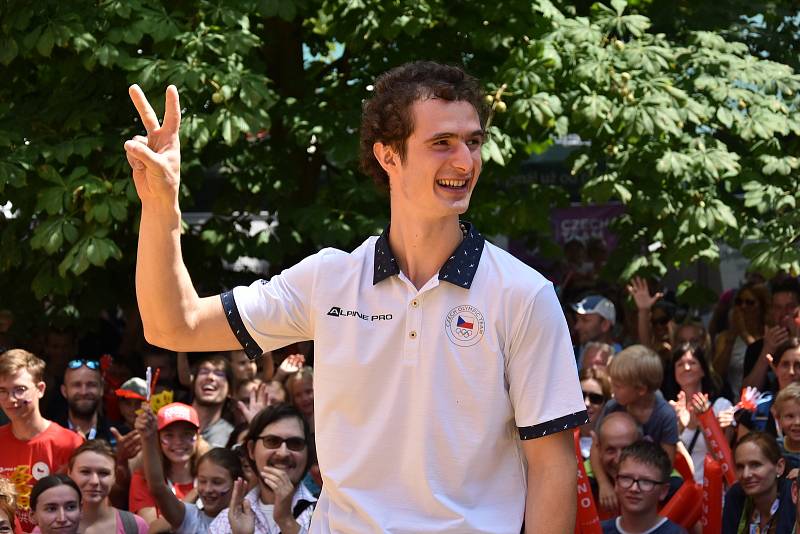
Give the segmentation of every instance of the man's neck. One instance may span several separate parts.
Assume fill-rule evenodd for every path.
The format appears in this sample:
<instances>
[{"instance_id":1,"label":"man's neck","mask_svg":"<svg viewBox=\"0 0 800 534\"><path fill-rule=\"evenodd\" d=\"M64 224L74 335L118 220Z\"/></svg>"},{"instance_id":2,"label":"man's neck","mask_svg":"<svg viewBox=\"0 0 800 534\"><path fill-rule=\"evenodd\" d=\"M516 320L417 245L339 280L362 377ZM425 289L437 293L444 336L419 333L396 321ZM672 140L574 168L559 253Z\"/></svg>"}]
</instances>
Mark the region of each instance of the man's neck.
<instances>
[{"instance_id":1,"label":"man's neck","mask_svg":"<svg viewBox=\"0 0 800 534\"><path fill-rule=\"evenodd\" d=\"M620 525L625 532L636 533L640 533L645 532L655 526L661 519L656 510L652 510L648 512L640 514L627 514L623 512L620 518Z\"/></svg>"},{"instance_id":2,"label":"man's neck","mask_svg":"<svg viewBox=\"0 0 800 534\"><path fill-rule=\"evenodd\" d=\"M217 422L221 417L224 404L212 405L205 405L194 401L193 406L197 412L200 425L200 430L202 431Z\"/></svg>"},{"instance_id":3,"label":"man's neck","mask_svg":"<svg viewBox=\"0 0 800 534\"><path fill-rule=\"evenodd\" d=\"M11 422L11 427L13 435L20 441L27 441L35 437L48 428L51 422L40 415L40 411L36 410L28 416L23 417Z\"/></svg>"},{"instance_id":4,"label":"man's neck","mask_svg":"<svg viewBox=\"0 0 800 534\"><path fill-rule=\"evenodd\" d=\"M91 416L87 417L75 414L70 410L68 414L68 419L69 423L73 429L79 431L84 436L88 436L92 429L96 428L98 419L96 411Z\"/></svg>"},{"instance_id":5,"label":"man's neck","mask_svg":"<svg viewBox=\"0 0 800 534\"><path fill-rule=\"evenodd\" d=\"M416 220L406 217L402 218L393 214L389 235L389 245L400 269L418 290L424 286L442 267L463 239L463 234L459 224L457 215L435 220L426 219Z\"/></svg>"}]
</instances>

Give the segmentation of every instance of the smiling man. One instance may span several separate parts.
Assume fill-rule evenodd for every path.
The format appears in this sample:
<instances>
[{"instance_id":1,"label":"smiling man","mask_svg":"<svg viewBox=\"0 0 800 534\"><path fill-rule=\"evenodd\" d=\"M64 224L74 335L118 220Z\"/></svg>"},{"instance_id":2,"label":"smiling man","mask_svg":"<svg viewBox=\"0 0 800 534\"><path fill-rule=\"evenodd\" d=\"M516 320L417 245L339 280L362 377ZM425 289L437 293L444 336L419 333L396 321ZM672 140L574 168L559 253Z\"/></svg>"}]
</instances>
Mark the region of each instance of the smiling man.
<instances>
[{"instance_id":1,"label":"smiling man","mask_svg":"<svg viewBox=\"0 0 800 534\"><path fill-rule=\"evenodd\" d=\"M149 134L124 143L142 208L137 266L137 294L146 337L150 342L179 351L244 349L250 358L297 341L315 340L314 396L317 451L324 484L310 532L519 533L525 515L529 532L566 532L574 530L576 471L571 429L588 421L581 395L566 322L550 282L484 238L472 224L458 219L467 209L481 170L481 146L485 137L483 95L478 82L460 69L426 61L402 65L377 78L372 97L364 103L360 142L362 169L390 193L391 225L378 237L370 237L351 253L326 248L272 278L213 297L199 298L181 257L178 195L180 167L179 138L180 109L176 88L168 88L165 118L162 126L138 86L129 91Z\"/></svg>"},{"instance_id":2,"label":"smiling man","mask_svg":"<svg viewBox=\"0 0 800 534\"><path fill-rule=\"evenodd\" d=\"M192 386L193 398L192 404L199 416L201 436L213 447L225 447L234 428L232 424L223 417L224 408L231 390L232 372L226 354L214 353L200 358L193 366L193 382Z\"/></svg>"}]
</instances>

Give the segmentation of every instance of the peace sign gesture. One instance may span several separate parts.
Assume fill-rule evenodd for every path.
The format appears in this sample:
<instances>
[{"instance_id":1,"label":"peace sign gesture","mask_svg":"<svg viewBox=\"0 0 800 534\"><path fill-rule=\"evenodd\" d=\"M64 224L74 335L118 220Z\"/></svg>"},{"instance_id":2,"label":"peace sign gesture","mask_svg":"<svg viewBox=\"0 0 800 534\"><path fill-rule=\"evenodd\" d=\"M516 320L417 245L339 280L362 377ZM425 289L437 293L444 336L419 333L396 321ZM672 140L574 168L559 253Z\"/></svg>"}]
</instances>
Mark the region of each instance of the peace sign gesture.
<instances>
[{"instance_id":1,"label":"peace sign gesture","mask_svg":"<svg viewBox=\"0 0 800 534\"><path fill-rule=\"evenodd\" d=\"M160 124L155 113L141 89L138 85L132 85L129 89L129 94L147 132L147 137L137 136L124 143L127 159L133 170L133 178L137 192L143 204L157 202L168 208L176 206L180 179L180 151L179 132L181 116L177 87L170 85L166 91L166 102L163 123Z\"/></svg>"}]
</instances>

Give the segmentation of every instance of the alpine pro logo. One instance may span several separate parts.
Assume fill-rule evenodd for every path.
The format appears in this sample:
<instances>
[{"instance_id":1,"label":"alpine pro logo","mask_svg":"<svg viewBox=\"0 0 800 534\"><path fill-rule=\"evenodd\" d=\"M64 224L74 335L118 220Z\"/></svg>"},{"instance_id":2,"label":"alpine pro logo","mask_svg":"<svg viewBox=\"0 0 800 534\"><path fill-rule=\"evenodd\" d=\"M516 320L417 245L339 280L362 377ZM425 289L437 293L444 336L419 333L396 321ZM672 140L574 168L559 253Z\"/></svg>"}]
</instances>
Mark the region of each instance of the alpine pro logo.
<instances>
[{"instance_id":1,"label":"alpine pro logo","mask_svg":"<svg viewBox=\"0 0 800 534\"><path fill-rule=\"evenodd\" d=\"M470 305L462 305L454 308L449 311L445 319L445 330L451 342L458 346L465 347L474 345L480 341L484 334L485 330L485 322L483 314L476 308Z\"/></svg>"},{"instance_id":2,"label":"alpine pro logo","mask_svg":"<svg viewBox=\"0 0 800 534\"><path fill-rule=\"evenodd\" d=\"M337 306L333 306L327 313L328 316L337 317L356 317L366 321L373 321L392 320L392 314L369 315L353 310L345 310Z\"/></svg>"}]
</instances>

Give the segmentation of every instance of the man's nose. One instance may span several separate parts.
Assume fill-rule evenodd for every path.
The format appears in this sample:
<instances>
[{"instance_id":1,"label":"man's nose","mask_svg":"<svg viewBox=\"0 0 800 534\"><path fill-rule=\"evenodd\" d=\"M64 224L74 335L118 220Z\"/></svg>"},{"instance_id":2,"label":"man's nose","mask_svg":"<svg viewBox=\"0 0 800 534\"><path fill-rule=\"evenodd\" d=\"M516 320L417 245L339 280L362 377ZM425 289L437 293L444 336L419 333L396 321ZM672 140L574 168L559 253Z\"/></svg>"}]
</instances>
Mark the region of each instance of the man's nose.
<instances>
[{"instance_id":1,"label":"man's nose","mask_svg":"<svg viewBox=\"0 0 800 534\"><path fill-rule=\"evenodd\" d=\"M466 143L458 142L455 148L455 152L453 157L452 164L455 168L464 173L471 172L473 165L472 153L469 147Z\"/></svg>"}]
</instances>

